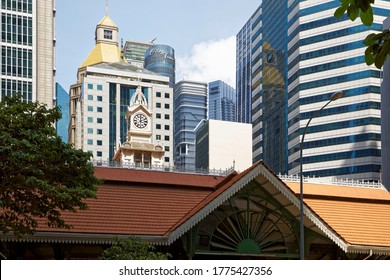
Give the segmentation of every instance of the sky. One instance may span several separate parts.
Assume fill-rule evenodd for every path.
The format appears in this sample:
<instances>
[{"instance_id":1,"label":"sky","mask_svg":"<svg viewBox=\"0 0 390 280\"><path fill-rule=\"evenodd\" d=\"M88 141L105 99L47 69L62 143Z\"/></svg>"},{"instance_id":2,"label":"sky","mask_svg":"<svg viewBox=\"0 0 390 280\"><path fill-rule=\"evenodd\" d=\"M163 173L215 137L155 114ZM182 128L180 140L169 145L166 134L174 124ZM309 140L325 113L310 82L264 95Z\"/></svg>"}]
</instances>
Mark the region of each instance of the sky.
<instances>
[{"instance_id":1,"label":"sky","mask_svg":"<svg viewBox=\"0 0 390 280\"><path fill-rule=\"evenodd\" d=\"M235 37L261 3L261 0L149 0L145 1L119 0L108 0L108 14L119 28L119 39L146 42L151 41L156 38L155 43L169 45L175 49L176 65L176 82L185 79L209 83L215 80L222 80L235 88L235 58L236 44ZM94 38L96 26L105 15L106 11L106 0L56 0L56 65L57 81L67 92L71 84L77 83L77 69L86 58L95 45Z\"/></svg>"}]
</instances>

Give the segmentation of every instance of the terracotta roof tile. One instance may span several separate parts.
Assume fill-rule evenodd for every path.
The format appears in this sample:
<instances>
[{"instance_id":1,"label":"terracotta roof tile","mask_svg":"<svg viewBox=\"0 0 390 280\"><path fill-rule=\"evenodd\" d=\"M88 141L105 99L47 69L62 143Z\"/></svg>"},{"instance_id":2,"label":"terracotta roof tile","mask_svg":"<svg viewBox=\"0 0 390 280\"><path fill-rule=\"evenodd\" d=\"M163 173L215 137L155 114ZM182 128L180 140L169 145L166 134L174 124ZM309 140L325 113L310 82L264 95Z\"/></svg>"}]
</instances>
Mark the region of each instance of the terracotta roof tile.
<instances>
[{"instance_id":1,"label":"terracotta roof tile","mask_svg":"<svg viewBox=\"0 0 390 280\"><path fill-rule=\"evenodd\" d=\"M312 184L304 183L304 203L314 212L330 227L348 243L353 245L390 246L390 193L383 189L367 188L318 184ZM286 182L284 183L299 196L299 183L295 182Z\"/></svg>"}]
</instances>

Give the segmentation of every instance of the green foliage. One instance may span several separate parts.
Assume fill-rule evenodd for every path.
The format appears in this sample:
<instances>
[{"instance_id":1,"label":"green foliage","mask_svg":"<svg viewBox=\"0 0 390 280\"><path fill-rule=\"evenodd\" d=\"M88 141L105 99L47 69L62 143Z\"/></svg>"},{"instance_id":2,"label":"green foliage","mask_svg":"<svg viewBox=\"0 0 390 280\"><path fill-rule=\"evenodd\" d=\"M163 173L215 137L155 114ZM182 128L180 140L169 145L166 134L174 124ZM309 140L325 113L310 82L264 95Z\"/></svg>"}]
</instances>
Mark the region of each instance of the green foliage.
<instances>
[{"instance_id":1,"label":"green foliage","mask_svg":"<svg viewBox=\"0 0 390 280\"><path fill-rule=\"evenodd\" d=\"M62 117L59 108L47 109L43 104L22 102L20 96L13 97L5 97L0 103L0 231L6 233L11 231L17 236L24 234L32 234L38 225L37 218L41 218L51 227L71 228L61 217L61 211L70 211L75 212L80 209L87 209L84 198L95 198L97 186L100 182L94 175L94 168L89 161L92 154L73 149L72 145L66 144L56 134L53 124Z\"/></svg>"},{"instance_id":2,"label":"green foliage","mask_svg":"<svg viewBox=\"0 0 390 280\"><path fill-rule=\"evenodd\" d=\"M364 41L364 43L367 47L365 51L365 60L367 65L375 64L378 69L381 69L388 56L390 53L390 39L389 30L384 30L383 32L375 34L368 35ZM340 18L347 12L348 17L353 21L359 16L363 24L367 26L371 26L373 22L374 17L373 10L371 5L374 4L375 0L340 0L341 6L337 8L334 14L335 17Z\"/></svg>"},{"instance_id":3,"label":"green foliage","mask_svg":"<svg viewBox=\"0 0 390 280\"><path fill-rule=\"evenodd\" d=\"M131 237L127 239L116 239L113 245L102 253L101 259L106 260L167 260L171 255L158 252L155 252L155 248L153 245L149 245L147 241L142 240L141 238L135 237Z\"/></svg>"}]
</instances>

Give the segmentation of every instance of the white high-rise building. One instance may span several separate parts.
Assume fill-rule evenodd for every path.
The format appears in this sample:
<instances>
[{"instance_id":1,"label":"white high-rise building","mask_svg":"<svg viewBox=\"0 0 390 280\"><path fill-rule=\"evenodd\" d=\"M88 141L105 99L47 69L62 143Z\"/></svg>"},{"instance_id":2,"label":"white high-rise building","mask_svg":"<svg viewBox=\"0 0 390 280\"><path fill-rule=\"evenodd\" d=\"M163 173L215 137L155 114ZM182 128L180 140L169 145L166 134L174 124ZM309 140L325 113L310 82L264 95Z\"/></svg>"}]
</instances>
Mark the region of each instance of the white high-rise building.
<instances>
[{"instance_id":1,"label":"white high-rise building","mask_svg":"<svg viewBox=\"0 0 390 280\"><path fill-rule=\"evenodd\" d=\"M26 101L38 101L44 103L49 107L55 106L55 16L56 12L55 7L55 0L51 1L43 0L9 0L7 1L1 1L1 17L2 23L0 27L1 38L0 43L2 57L0 63L1 72L0 99L4 96L16 93L21 94Z\"/></svg>"},{"instance_id":2,"label":"white high-rise building","mask_svg":"<svg viewBox=\"0 0 390 280\"><path fill-rule=\"evenodd\" d=\"M341 5L339 1L319 1L315 0L303 1L294 0L288 2L289 17L288 44L288 127L289 174L298 174L300 166L300 141L304 127L310 118L314 117L306 132L303 150L303 172L304 176L332 177L367 180L376 180L380 179L381 159L381 113L380 86L382 72L373 66L367 66L364 57L365 46L362 42L368 34L381 30L384 19L390 15L390 2L377 0L374 7L374 23L369 27L363 25L359 19L352 22L346 15L339 19L334 17L334 10ZM318 117L317 111L327 102L334 93L340 91L344 93L344 97L329 104Z\"/></svg>"},{"instance_id":3,"label":"white high-rise building","mask_svg":"<svg viewBox=\"0 0 390 280\"><path fill-rule=\"evenodd\" d=\"M118 46L118 28L110 18L106 15L96 27L96 44L94 48L82 64L78 70L78 82L70 87L70 109L69 142L74 144L76 149L81 149L92 152L95 160L108 161L116 160L120 161L116 152L121 149L122 144L134 142L143 144L136 149L126 149L138 155L127 155L126 161L129 162L129 158L140 158L149 165L154 162L149 160L149 144L163 148L160 164L167 165L173 165L173 89L169 87L169 78L127 63L124 59ZM142 95L145 101L142 105L143 111L139 111L135 96ZM139 124L140 118L145 125ZM136 137L142 135L141 139Z\"/></svg>"}]
</instances>

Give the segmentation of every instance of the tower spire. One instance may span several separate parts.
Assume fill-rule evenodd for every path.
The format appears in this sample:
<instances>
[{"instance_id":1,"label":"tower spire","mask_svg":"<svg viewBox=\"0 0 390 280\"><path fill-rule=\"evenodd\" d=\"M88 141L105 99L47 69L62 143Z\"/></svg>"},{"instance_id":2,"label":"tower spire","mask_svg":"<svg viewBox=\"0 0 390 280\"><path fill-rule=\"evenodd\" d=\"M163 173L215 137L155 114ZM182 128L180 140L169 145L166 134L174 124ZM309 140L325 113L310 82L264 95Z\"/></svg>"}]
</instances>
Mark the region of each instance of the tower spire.
<instances>
[{"instance_id":1,"label":"tower spire","mask_svg":"<svg viewBox=\"0 0 390 280\"><path fill-rule=\"evenodd\" d=\"M108 16L108 0L106 0L106 16Z\"/></svg>"}]
</instances>

